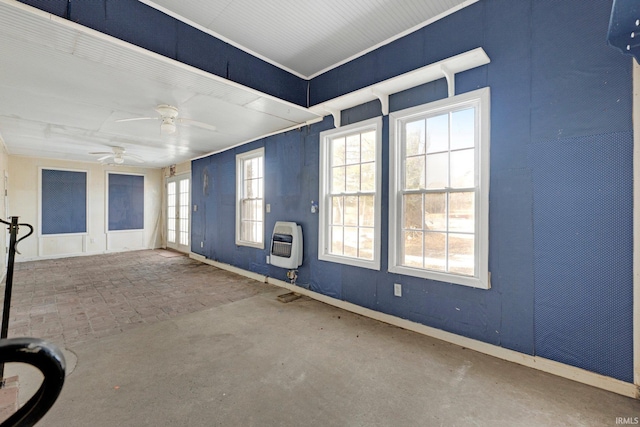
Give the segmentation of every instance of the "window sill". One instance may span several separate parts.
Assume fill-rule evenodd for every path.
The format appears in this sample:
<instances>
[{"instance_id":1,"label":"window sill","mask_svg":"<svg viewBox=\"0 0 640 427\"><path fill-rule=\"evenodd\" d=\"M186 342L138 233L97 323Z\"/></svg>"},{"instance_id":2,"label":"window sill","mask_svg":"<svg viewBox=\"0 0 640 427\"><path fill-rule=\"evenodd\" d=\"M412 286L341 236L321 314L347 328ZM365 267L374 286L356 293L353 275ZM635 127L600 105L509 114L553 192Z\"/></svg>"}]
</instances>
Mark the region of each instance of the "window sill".
<instances>
[{"instance_id":1,"label":"window sill","mask_svg":"<svg viewBox=\"0 0 640 427\"><path fill-rule=\"evenodd\" d=\"M245 247L249 247L257 249L264 249L264 243L245 242L243 241L236 241L236 246L240 247L241 246Z\"/></svg>"},{"instance_id":2,"label":"window sill","mask_svg":"<svg viewBox=\"0 0 640 427\"><path fill-rule=\"evenodd\" d=\"M482 289L490 289L489 273L476 277L466 276L453 274L420 269L403 266L389 266L389 272L409 276L416 277L443 282Z\"/></svg>"},{"instance_id":3,"label":"window sill","mask_svg":"<svg viewBox=\"0 0 640 427\"><path fill-rule=\"evenodd\" d=\"M369 261L356 258L326 254L319 254L318 259L321 261L323 261L341 264L357 267L380 271L380 260L373 260Z\"/></svg>"}]
</instances>

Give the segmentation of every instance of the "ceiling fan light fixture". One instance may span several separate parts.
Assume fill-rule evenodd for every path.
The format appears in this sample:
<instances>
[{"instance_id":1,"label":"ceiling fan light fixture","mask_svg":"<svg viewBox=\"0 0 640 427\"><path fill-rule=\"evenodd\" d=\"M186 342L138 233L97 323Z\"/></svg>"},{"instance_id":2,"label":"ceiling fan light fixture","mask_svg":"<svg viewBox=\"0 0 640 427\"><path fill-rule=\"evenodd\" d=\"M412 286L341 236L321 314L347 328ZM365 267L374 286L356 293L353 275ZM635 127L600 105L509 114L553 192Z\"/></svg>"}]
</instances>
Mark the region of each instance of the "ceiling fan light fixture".
<instances>
[{"instance_id":1,"label":"ceiling fan light fixture","mask_svg":"<svg viewBox=\"0 0 640 427\"><path fill-rule=\"evenodd\" d=\"M171 134L175 133L176 129L176 126L173 118L164 117L162 121L160 128L161 128L161 132L165 134Z\"/></svg>"},{"instance_id":2,"label":"ceiling fan light fixture","mask_svg":"<svg viewBox=\"0 0 640 427\"><path fill-rule=\"evenodd\" d=\"M122 164L124 163L124 159L121 154L116 154L114 157L114 163L118 164Z\"/></svg>"}]
</instances>

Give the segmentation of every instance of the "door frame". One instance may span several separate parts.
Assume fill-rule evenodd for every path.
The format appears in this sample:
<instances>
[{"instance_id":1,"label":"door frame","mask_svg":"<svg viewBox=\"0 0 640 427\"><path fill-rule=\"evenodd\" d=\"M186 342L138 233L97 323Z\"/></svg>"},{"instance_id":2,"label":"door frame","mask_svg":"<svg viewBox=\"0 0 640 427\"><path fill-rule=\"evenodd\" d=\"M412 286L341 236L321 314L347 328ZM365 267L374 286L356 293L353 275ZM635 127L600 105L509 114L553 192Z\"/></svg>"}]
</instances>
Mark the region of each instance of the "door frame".
<instances>
[{"instance_id":1,"label":"door frame","mask_svg":"<svg viewBox=\"0 0 640 427\"><path fill-rule=\"evenodd\" d=\"M191 214L191 189L192 181L190 172L186 172L170 176L165 178L165 192L166 196L164 206L164 211L166 220L165 231L167 237L166 242L166 247L180 252L189 253L190 251L191 235L190 237L192 215ZM181 201L179 183L186 178L189 182L189 186L187 194L188 199L187 204L189 215L187 226L188 240L187 245L181 245L179 242L179 235L181 231L179 224L179 206ZM176 183L176 232L176 242L171 244L168 240L169 210L169 206L168 185L171 181Z\"/></svg>"}]
</instances>

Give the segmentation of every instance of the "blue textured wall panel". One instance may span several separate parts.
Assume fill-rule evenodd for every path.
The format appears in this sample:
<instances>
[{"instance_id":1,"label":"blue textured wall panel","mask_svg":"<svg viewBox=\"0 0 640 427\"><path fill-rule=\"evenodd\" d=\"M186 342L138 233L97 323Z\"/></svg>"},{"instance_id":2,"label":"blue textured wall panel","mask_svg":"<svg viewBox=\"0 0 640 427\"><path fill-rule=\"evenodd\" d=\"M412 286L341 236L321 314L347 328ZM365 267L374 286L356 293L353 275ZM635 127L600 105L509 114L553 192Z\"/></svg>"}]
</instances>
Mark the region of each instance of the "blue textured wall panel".
<instances>
[{"instance_id":1,"label":"blue textured wall panel","mask_svg":"<svg viewBox=\"0 0 640 427\"><path fill-rule=\"evenodd\" d=\"M535 347L538 355L630 382L633 380L632 361L632 210L632 157L633 138L631 132L625 132L567 139L531 145L531 158L533 169L534 204L535 292Z\"/></svg>"},{"instance_id":2,"label":"blue textured wall panel","mask_svg":"<svg viewBox=\"0 0 640 427\"><path fill-rule=\"evenodd\" d=\"M631 129L631 58L622 55L607 45L606 38L611 6L611 1L587 0L581 2L544 0L532 2L532 26L531 55L532 101L531 108L532 126L531 130L533 142L579 136L615 132Z\"/></svg>"},{"instance_id":3,"label":"blue textured wall panel","mask_svg":"<svg viewBox=\"0 0 640 427\"><path fill-rule=\"evenodd\" d=\"M227 78L229 59L234 48L227 43L212 37L208 34L197 29L186 25L179 25L177 29L177 60L179 61L222 77Z\"/></svg>"},{"instance_id":4,"label":"blue textured wall panel","mask_svg":"<svg viewBox=\"0 0 640 427\"><path fill-rule=\"evenodd\" d=\"M144 229L144 176L108 173L108 228L110 231L119 230L140 230Z\"/></svg>"},{"instance_id":5,"label":"blue textured wall panel","mask_svg":"<svg viewBox=\"0 0 640 427\"><path fill-rule=\"evenodd\" d=\"M185 25L175 19L156 10L136 0L106 0L106 11L105 32L115 37L129 42L159 54L173 59L177 58L176 49L177 29L178 25Z\"/></svg>"},{"instance_id":6,"label":"blue textured wall panel","mask_svg":"<svg viewBox=\"0 0 640 427\"><path fill-rule=\"evenodd\" d=\"M389 97L389 107L391 112L401 110L426 103L435 101L447 97L448 89L446 81L444 78L431 82L394 94Z\"/></svg>"},{"instance_id":7,"label":"blue textured wall panel","mask_svg":"<svg viewBox=\"0 0 640 427\"><path fill-rule=\"evenodd\" d=\"M204 242L206 238L205 225L205 216L207 211L206 198L209 192L209 174L208 167L210 160L208 157L192 161L191 166L191 227L190 231L191 235L191 251L201 255L207 256L203 246L201 249L201 242ZM193 212L193 206L197 206L197 210Z\"/></svg>"},{"instance_id":8,"label":"blue textured wall panel","mask_svg":"<svg viewBox=\"0 0 640 427\"><path fill-rule=\"evenodd\" d=\"M67 17L68 0L19 0L20 2L34 7L57 16L62 17Z\"/></svg>"},{"instance_id":9,"label":"blue textured wall panel","mask_svg":"<svg viewBox=\"0 0 640 427\"><path fill-rule=\"evenodd\" d=\"M83 172L43 169L41 184L41 207L42 217L41 222L42 234L85 233L87 229L87 173Z\"/></svg>"},{"instance_id":10,"label":"blue textured wall panel","mask_svg":"<svg viewBox=\"0 0 640 427\"><path fill-rule=\"evenodd\" d=\"M380 275L377 271L366 269L343 269L342 280L342 299L366 308L377 310L377 291Z\"/></svg>"},{"instance_id":11,"label":"blue textured wall panel","mask_svg":"<svg viewBox=\"0 0 640 427\"><path fill-rule=\"evenodd\" d=\"M490 217L490 264L492 292L498 292L501 298L500 317L498 329L501 343L504 347L529 354L534 354L534 282L533 259L533 201L531 173L529 169L511 169L492 173Z\"/></svg>"}]
</instances>

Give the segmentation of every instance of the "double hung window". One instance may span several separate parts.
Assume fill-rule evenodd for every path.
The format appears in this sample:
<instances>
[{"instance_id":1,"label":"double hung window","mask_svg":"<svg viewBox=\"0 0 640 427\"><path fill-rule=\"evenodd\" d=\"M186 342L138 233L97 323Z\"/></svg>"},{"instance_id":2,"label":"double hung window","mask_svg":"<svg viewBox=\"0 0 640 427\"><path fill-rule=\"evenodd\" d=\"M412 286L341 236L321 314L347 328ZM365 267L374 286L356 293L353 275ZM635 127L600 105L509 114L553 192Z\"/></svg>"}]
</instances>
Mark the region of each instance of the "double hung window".
<instances>
[{"instance_id":1,"label":"double hung window","mask_svg":"<svg viewBox=\"0 0 640 427\"><path fill-rule=\"evenodd\" d=\"M392 113L390 117L390 213L389 270L393 272L482 288L489 288L488 267L488 207L489 173L489 89L485 88L424 105Z\"/></svg>"},{"instance_id":2,"label":"double hung window","mask_svg":"<svg viewBox=\"0 0 640 427\"><path fill-rule=\"evenodd\" d=\"M381 118L376 118L320 133L320 182L319 259L367 268L380 269L380 259L381 153Z\"/></svg>"},{"instance_id":3,"label":"double hung window","mask_svg":"<svg viewBox=\"0 0 640 427\"><path fill-rule=\"evenodd\" d=\"M263 148L236 155L236 173L237 183L236 194L237 198L236 215L236 245L247 246L264 249L264 148Z\"/></svg>"}]
</instances>

